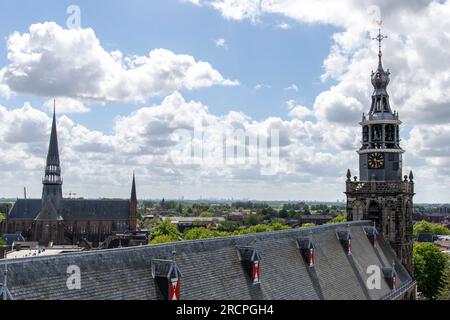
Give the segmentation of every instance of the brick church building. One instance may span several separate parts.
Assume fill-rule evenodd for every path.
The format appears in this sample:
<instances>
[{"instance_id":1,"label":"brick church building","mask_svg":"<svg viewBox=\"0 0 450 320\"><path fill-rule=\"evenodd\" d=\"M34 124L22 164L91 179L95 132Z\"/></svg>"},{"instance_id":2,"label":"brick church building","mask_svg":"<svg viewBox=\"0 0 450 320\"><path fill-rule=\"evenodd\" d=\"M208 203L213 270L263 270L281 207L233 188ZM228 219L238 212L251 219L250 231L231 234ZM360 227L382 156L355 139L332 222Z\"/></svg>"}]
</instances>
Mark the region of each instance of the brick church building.
<instances>
[{"instance_id":1,"label":"brick church building","mask_svg":"<svg viewBox=\"0 0 450 320\"><path fill-rule=\"evenodd\" d=\"M38 241L41 245L54 244L75 244L82 239L97 243L103 241L112 234L120 232L136 231L136 223L137 203L135 179L134 174L132 184L130 200L122 200L105 199L97 200L75 199L67 199L63 198L62 186L63 182L61 172L55 112L54 111L48 154L46 163L45 174L42 181L43 189L41 199L18 199L7 214L5 219L0 225L0 232L5 233L21 233L29 241Z\"/></svg>"}]
</instances>

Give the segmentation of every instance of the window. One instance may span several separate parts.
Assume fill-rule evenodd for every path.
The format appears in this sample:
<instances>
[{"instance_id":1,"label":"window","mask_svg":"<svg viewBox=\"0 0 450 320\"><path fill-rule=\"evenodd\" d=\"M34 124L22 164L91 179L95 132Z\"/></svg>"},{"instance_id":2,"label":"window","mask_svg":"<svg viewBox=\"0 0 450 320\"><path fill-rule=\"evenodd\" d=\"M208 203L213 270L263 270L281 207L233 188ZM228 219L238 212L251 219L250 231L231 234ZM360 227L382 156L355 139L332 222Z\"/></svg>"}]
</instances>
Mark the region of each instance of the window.
<instances>
[{"instance_id":1,"label":"window","mask_svg":"<svg viewBox=\"0 0 450 320\"><path fill-rule=\"evenodd\" d=\"M393 171L398 171L399 169L399 163L398 162L394 162L393 165Z\"/></svg>"},{"instance_id":2,"label":"window","mask_svg":"<svg viewBox=\"0 0 450 320\"><path fill-rule=\"evenodd\" d=\"M251 247L237 247L238 251L238 255L241 262L243 266L245 271L254 285L255 285L260 283L260 264L261 258L259 254L255 248Z\"/></svg>"},{"instance_id":3,"label":"window","mask_svg":"<svg viewBox=\"0 0 450 320\"><path fill-rule=\"evenodd\" d=\"M308 238L301 238L297 240L297 245L300 250L302 256L309 267L313 267L315 263L315 247L313 242L312 239Z\"/></svg>"},{"instance_id":4,"label":"window","mask_svg":"<svg viewBox=\"0 0 450 320\"><path fill-rule=\"evenodd\" d=\"M352 255L352 236L349 230L338 230L336 233L338 239L341 243L342 246L348 255Z\"/></svg>"},{"instance_id":5,"label":"window","mask_svg":"<svg viewBox=\"0 0 450 320\"><path fill-rule=\"evenodd\" d=\"M175 301L180 299L180 280L182 276L181 272L178 267L175 261L171 260L167 260L153 259L151 263L152 272L152 276L156 283L164 300Z\"/></svg>"}]
</instances>

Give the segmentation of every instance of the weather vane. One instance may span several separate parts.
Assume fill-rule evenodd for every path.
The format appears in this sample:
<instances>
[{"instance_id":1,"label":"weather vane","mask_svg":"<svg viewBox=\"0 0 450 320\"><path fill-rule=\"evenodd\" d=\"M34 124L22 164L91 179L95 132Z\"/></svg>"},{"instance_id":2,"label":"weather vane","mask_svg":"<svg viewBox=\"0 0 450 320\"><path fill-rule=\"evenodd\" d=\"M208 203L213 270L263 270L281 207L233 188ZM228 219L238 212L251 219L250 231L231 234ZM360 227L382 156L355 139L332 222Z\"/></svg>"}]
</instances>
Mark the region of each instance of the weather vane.
<instances>
[{"instance_id":1,"label":"weather vane","mask_svg":"<svg viewBox=\"0 0 450 320\"><path fill-rule=\"evenodd\" d=\"M378 24L379 28L379 32L377 36L378 37L373 38L373 40L377 40L379 44L379 56L381 60L382 55L382 51L381 47L382 45L382 41L387 38L389 37L381 34L381 27L383 23L382 19L375 22Z\"/></svg>"}]
</instances>

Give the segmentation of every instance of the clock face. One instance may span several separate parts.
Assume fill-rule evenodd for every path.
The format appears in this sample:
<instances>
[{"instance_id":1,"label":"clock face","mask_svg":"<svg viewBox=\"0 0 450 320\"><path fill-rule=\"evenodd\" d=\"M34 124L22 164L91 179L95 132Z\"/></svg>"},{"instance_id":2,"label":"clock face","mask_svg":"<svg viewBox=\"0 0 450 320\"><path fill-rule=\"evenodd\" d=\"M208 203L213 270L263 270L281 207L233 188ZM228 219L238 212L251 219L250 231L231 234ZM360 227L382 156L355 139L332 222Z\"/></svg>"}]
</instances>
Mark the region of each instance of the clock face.
<instances>
[{"instance_id":1,"label":"clock face","mask_svg":"<svg viewBox=\"0 0 450 320\"><path fill-rule=\"evenodd\" d=\"M384 167L384 154L380 153L370 153L368 157L368 162L369 168L374 169L380 169Z\"/></svg>"}]
</instances>

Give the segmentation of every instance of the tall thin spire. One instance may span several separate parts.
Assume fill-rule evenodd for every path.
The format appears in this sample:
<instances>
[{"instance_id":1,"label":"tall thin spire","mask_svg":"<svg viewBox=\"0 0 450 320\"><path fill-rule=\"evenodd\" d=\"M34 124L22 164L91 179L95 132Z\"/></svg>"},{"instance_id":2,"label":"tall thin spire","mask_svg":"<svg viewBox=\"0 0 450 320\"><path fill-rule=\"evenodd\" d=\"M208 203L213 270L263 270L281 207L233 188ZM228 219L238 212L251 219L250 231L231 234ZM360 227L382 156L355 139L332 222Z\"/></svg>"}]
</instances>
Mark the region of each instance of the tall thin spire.
<instances>
[{"instance_id":1,"label":"tall thin spire","mask_svg":"<svg viewBox=\"0 0 450 320\"><path fill-rule=\"evenodd\" d=\"M50 139L44 178L43 177L42 208L35 220L42 221L42 220L49 221L62 220L62 218L59 214L59 209L62 198L62 183L58 144L56 121L56 108L54 104L53 120Z\"/></svg>"},{"instance_id":2,"label":"tall thin spire","mask_svg":"<svg viewBox=\"0 0 450 320\"><path fill-rule=\"evenodd\" d=\"M60 164L59 156L58 139L57 135L56 116L56 107L54 104L53 119L51 133L49 146L47 158L47 165L52 165L59 166Z\"/></svg>"},{"instance_id":3,"label":"tall thin spire","mask_svg":"<svg viewBox=\"0 0 450 320\"><path fill-rule=\"evenodd\" d=\"M133 170L133 179L132 184L131 197L131 201L133 202L137 202L136 188L135 177L135 173Z\"/></svg>"}]
</instances>

